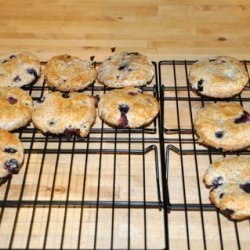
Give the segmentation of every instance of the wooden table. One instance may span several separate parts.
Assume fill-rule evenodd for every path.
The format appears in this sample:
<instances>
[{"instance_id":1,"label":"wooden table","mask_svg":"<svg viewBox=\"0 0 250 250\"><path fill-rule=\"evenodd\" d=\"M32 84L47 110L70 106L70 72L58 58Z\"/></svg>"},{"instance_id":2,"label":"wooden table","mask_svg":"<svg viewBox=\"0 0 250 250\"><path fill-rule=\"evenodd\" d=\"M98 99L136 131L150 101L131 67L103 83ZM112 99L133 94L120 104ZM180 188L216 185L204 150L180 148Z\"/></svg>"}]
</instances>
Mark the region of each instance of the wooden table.
<instances>
[{"instance_id":1,"label":"wooden table","mask_svg":"<svg viewBox=\"0 0 250 250\"><path fill-rule=\"evenodd\" d=\"M124 1L111 0L73 1L0 0L0 54L22 50L34 52L43 62L55 55L67 53L87 59L95 55L95 60L100 61L111 55L111 47L117 51L138 51L148 56L159 70L160 82L157 77L144 90L156 94L161 100L164 121L160 123L159 118L145 130L119 132L111 129L98 119L88 139L82 140L68 140L43 135L30 124L26 129L17 131L25 147L25 161L20 173L0 188L0 248L61 249L111 249L162 249L168 246L172 249L240 249L249 249L250 241L249 220L234 222L229 220L219 213L209 204L208 195L209 190L205 188L202 179L203 173L211 162L223 156L221 152L206 148L198 144L192 129L193 117L203 100L187 87L187 71L193 60L202 57L217 55L228 55L247 60L250 56L250 31L248 25L250 13L250 2L246 0L168 1L159 0L153 1L144 0ZM249 92L249 85L240 96L245 107L250 111ZM98 82L86 91L91 94L103 94L104 89ZM30 92L35 99L40 96L44 82L40 81ZM162 170L167 166L167 182L162 174ZM169 192L169 199L165 200L165 211L163 200L168 198L164 190ZM244 62L249 70L250 62ZM242 154L250 155L247 150Z\"/></svg>"}]
</instances>

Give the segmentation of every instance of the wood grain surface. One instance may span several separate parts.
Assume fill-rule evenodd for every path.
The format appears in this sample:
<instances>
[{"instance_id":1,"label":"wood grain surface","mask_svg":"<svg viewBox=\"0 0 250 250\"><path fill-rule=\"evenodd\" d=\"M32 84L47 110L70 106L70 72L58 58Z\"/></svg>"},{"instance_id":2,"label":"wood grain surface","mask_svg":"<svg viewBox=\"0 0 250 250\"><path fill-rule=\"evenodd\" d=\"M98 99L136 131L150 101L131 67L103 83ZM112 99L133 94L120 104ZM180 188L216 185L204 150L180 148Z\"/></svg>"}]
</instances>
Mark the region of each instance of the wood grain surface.
<instances>
[{"instance_id":1,"label":"wood grain surface","mask_svg":"<svg viewBox=\"0 0 250 250\"><path fill-rule=\"evenodd\" d=\"M47 60L51 56L62 53L69 53L86 58L95 55L97 60L101 60L109 55L111 47L116 47L117 51L126 50L143 52L155 60L179 58L184 59L195 58L208 55L231 55L243 59L249 58L250 46L250 32L249 28L250 4L248 0L224 0L220 1L214 0L176 0L132 0L123 1L111 0L102 1L98 0L57 0L53 1L47 0L42 1L36 0L14 0L10 1L0 0L1 11L0 22L0 53L16 50L26 50L34 52L43 60Z\"/></svg>"},{"instance_id":2,"label":"wood grain surface","mask_svg":"<svg viewBox=\"0 0 250 250\"><path fill-rule=\"evenodd\" d=\"M101 121L98 119L88 140L73 142L49 139L38 131L34 133L22 132L16 134L23 138L25 149L25 161L19 174L8 183L0 187L0 249L130 249L163 249L167 245L165 235L169 236L169 249L249 249L250 239L249 220L238 222L230 221L214 209L210 211L174 209L168 214L168 221L164 221L163 210L156 207L111 207L81 206L81 201L94 202L113 201L150 202L157 204L162 200L162 193L160 167L160 153L158 117L149 129L155 129L155 133L131 133L131 140L140 141L128 143L128 134L109 132L100 134ZM0 54L16 51L32 51L44 62L54 55L67 53L87 59L95 55L95 60L101 61L111 54L111 47L118 51L138 51L146 55L153 61L180 59L196 59L207 56L220 55L234 56L240 59L250 59L250 30L249 26L250 8L250 0L132 0L123 1L113 0L42 0L0 0ZM210 162L224 155L212 153L197 143L193 133L178 135L178 128L191 131L193 115L204 103L198 95L188 89L175 91L174 85L187 87L186 65L173 66L168 64L162 67L162 84L174 90L164 92L165 97L171 101L163 101L165 150L169 155L168 169L170 202L174 204L210 204L208 197L209 190L203 185L202 176ZM240 100L246 108L250 108L250 92L249 87L243 92ZM39 98L42 91L34 89L30 91L33 98ZM86 91L94 95L104 93L98 90ZM149 87L149 92L153 92L151 88L156 83L155 79ZM13 201L20 202L20 206L11 206ZM60 207L54 204L67 201ZM27 129L33 130L32 123ZM200 154L195 154L196 150L201 150ZM176 95L181 101L177 104ZM180 145L179 139L186 142ZM160 190L156 187L159 180ZM105 129L109 129L108 125L103 125ZM172 141L173 148L168 147ZM191 103L189 95L194 99ZM164 231L166 223L168 231ZM35 139L32 143L32 135Z\"/></svg>"}]
</instances>

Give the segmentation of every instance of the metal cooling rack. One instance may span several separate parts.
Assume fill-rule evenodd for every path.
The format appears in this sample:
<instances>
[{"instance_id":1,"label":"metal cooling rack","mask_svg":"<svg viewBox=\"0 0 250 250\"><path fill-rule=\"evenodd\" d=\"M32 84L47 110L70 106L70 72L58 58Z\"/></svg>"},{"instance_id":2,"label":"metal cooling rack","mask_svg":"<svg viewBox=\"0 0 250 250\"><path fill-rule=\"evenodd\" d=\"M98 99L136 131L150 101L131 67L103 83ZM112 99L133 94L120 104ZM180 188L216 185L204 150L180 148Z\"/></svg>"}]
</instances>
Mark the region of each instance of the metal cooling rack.
<instances>
[{"instance_id":1,"label":"metal cooling rack","mask_svg":"<svg viewBox=\"0 0 250 250\"><path fill-rule=\"evenodd\" d=\"M167 217L167 241L169 249L179 249L179 245L184 249L248 249L250 244L249 238L250 236L249 224L250 220L246 220L241 222L230 221L222 215L210 203L208 199L208 194L209 190L205 188L202 178L204 173L207 168L214 160L231 155L250 155L250 149L239 152L225 153L210 147L206 147L198 144L194 129L193 121L197 110L208 102L215 102L220 100L200 96L192 91L188 79L188 72L190 65L195 61L161 61L159 64L159 81L160 85L161 113L163 124L162 136L163 140L162 145L162 149L165 153L165 176L166 178L164 182L167 188L164 198L168 212ZM234 98L225 100L238 102L248 110L250 110L250 85L248 83L243 92ZM248 71L250 66L250 61L242 61ZM178 231L178 235L174 234Z\"/></svg>"}]
</instances>

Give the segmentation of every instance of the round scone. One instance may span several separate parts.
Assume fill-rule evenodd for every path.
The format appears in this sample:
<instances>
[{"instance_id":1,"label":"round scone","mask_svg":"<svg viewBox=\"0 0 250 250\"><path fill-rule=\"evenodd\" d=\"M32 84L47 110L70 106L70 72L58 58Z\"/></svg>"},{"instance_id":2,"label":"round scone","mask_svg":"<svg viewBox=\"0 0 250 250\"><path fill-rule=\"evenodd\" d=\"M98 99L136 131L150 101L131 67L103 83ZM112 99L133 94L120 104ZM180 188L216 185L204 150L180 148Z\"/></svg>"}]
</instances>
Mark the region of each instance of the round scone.
<instances>
[{"instance_id":1,"label":"round scone","mask_svg":"<svg viewBox=\"0 0 250 250\"><path fill-rule=\"evenodd\" d=\"M0 89L0 106L1 110L0 115L0 128L5 129L3 130L11 131L27 125L28 123L31 119L31 114L33 110L33 104L31 96L28 93L21 89L16 87L3 87L1 88Z\"/></svg>"},{"instance_id":2,"label":"round scone","mask_svg":"<svg viewBox=\"0 0 250 250\"><path fill-rule=\"evenodd\" d=\"M136 128L141 126L148 125L157 115L159 111L159 104L157 100L153 95L141 93L141 90L131 87L125 87L127 88L113 90L108 92L102 96L98 104L99 115L108 125L116 127L123 127Z\"/></svg>"},{"instance_id":3,"label":"round scone","mask_svg":"<svg viewBox=\"0 0 250 250\"><path fill-rule=\"evenodd\" d=\"M224 214L230 218L235 219L244 219L250 217L250 157L237 156L237 157L224 158L213 163L207 170L203 178L206 185L211 188L209 196L211 203L221 210Z\"/></svg>"},{"instance_id":4,"label":"round scone","mask_svg":"<svg viewBox=\"0 0 250 250\"><path fill-rule=\"evenodd\" d=\"M129 86L142 86L147 84L153 79L154 75L154 68L151 62L148 61L147 57L139 53L120 52L122 53L115 54L108 58L101 64L99 68L97 77L98 81L110 87L117 88Z\"/></svg>"},{"instance_id":5,"label":"round scone","mask_svg":"<svg viewBox=\"0 0 250 250\"><path fill-rule=\"evenodd\" d=\"M68 55L60 55L52 58L48 61L45 67L44 72L46 81L48 86L60 91L66 92L71 91L75 91L82 90L94 82L96 77L96 70L92 62L83 60L77 57L72 56Z\"/></svg>"},{"instance_id":6,"label":"round scone","mask_svg":"<svg viewBox=\"0 0 250 250\"><path fill-rule=\"evenodd\" d=\"M14 87L21 87L29 84L33 84L39 79L41 72L41 68L39 59L34 55L30 53L26 52L15 52L17 53L13 53L3 56L0 57L0 87L7 87L5 86Z\"/></svg>"},{"instance_id":7,"label":"round scone","mask_svg":"<svg viewBox=\"0 0 250 250\"><path fill-rule=\"evenodd\" d=\"M13 134L4 130L0 129L0 182L1 182L3 178L11 174L17 174L20 168L23 161L24 155L24 149L22 144L20 140Z\"/></svg>"},{"instance_id":8,"label":"round scone","mask_svg":"<svg viewBox=\"0 0 250 250\"><path fill-rule=\"evenodd\" d=\"M74 136L83 137L88 135L90 131L91 126L94 124L96 116L96 100L95 98L83 93L74 92L68 93L52 92L38 102L32 114L32 120L35 126L43 132L45 133L47 132L55 134L63 134L67 137L72 137Z\"/></svg>"},{"instance_id":9,"label":"round scone","mask_svg":"<svg viewBox=\"0 0 250 250\"><path fill-rule=\"evenodd\" d=\"M189 81L193 89L194 89L199 93L206 96L217 98L226 98L231 97L241 92L248 81L248 75L246 70L243 64L236 59L231 57L225 56L220 56L209 59L202 60L195 63L190 67L189 74Z\"/></svg>"},{"instance_id":10,"label":"round scone","mask_svg":"<svg viewBox=\"0 0 250 250\"><path fill-rule=\"evenodd\" d=\"M196 132L199 138L199 142L217 148L221 148L225 151L232 151L242 149L250 146L250 114L246 111L243 108L240 104L231 102L219 102L217 103L211 103L200 109L197 114L194 124Z\"/></svg>"}]
</instances>

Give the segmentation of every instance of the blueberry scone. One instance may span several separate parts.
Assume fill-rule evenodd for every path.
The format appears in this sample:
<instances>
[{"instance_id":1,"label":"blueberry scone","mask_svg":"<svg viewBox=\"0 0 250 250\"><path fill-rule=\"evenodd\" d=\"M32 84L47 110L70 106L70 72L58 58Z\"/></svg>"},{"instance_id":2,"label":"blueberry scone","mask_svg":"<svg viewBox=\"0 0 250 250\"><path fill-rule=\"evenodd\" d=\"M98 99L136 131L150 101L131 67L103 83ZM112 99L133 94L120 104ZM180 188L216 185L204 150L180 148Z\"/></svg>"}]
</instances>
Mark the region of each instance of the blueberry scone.
<instances>
[{"instance_id":1,"label":"blueberry scone","mask_svg":"<svg viewBox=\"0 0 250 250\"><path fill-rule=\"evenodd\" d=\"M2 179L12 174L17 174L20 168L23 161L24 155L24 149L22 144L20 140L13 134L4 130L0 129L0 184L2 181Z\"/></svg>"},{"instance_id":2,"label":"blueberry scone","mask_svg":"<svg viewBox=\"0 0 250 250\"><path fill-rule=\"evenodd\" d=\"M209 196L211 203L221 210L224 214L230 218L239 220L244 219L250 217L250 157L243 156L237 157L239 156L222 159L215 162L208 168L204 176L204 182L208 187L212 187Z\"/></svg>"},{"instance_id":3,"label":"blueberry scone","mask_svg":"<svg viewBox=\"0 0 250 250\"><path fill-rule=\"evenodd\" d=\"M0 57L0 87L7 87L5 86L14 87L21 87L29 84L33 84L36 83L39 78L41 74L41 68L39 59L34 55L32 53L24 52L15 52L17 53L13 53L6 55Z\"/></svg>"},{"instance_id":4,"label":"blueberry scone","mask_svg":"<svg viewBox=\"0 0 250 250\"><path fill-rule=\"evenodd\" d=\"M16 87L3 87L1 88L0 89L0 106L1 110L0 115L0 128L5 129L3 130L11 131L27 125L28 123L31 119L31 114L33 110L33 102L31 97L28 93L21 89Z\"/></svg>"},{"instance_id":5,"label":"blueberry scone","mask_svg":"<svg viewBox=\"0 0 250 250\"><path fill-rule=\"evenodd\" d=\"M112 90L106 93L101 97L98 105L99 115L108 125L116 127L124 127L135 128L148 125L157 115L159 111L159 104L157 100L153 95L149 94L142 93L139 89L131 87L127 87L125 88Z\"/></svg>"},{"instance_id":6,"label":"blueberry scone","mask_svg":"<svg viewBox=\"0 0 250 250\"><path fill-rule=\"evenodd\" d=\"M96 77L96 70L92 62L83 60L77 57L66 55L62 55L56 56L50 59L47 63L44 70L45 77L47 85L57 90L65 92L82 90L94 82Z\"/></svg>"},{"instance_id":7,"label":"blueberry scone","mask_svg":"<svg viewBox=\"0 0 250 250\"><path fill-rule=\"evenodd\" d=\"M97 77L98 81L104 84L109 87L117 88L129 86L142 86L148 84L153 79L154 75L154 68L151 62L148 61L147 57L139 53L120 52L122 53L115 54L108 58L101 64L99 68Z\"/></svg>"},{"instance_id":8,"label":"blueberry scone","mask_svg":"<svg viewBox=\"0 0 250 250\"><path fill-rule=\"evenodd\" d=\"M246 111L243 108L240 104L231 102L219 102L217 103L211 103L200 109L197 113L196 118L194 124L196 132L199 138L199 142L203 144L217 148L221 148L225 151L230 151L239 150L250 146L250 114Z\"/></svg>"},{"instance_id":9,"label":"blueberry scone","mask_svg":"<svg viewBox=\"0 0 250 250\"><path fill-rule=\"evenodd\" d=\"M42 132L46 133L48 132L54 134L63 134L67 137L71 137L75 136L80 137L84 137L88 135L90 131L91 126L94 124L96 116L96 99L93 97L83 93L74 92L68 93L52 92L40 100L36 103L34 111L32 114L32 121L36 128L40 129Z\"/></svg>"},{"instance_id":10,"label":"blueberry scone","mask_svg":"<svg viewBox=\"0 0 250 250\"><path fill-rule=\"evenodd\" d=\"M243 64L236 59L231 57L225 56L220 56L212 58L199 61L194 63L191 67L189 71L189 81L193 89L194 89L199 93L206 96L217 98L228 98L240 93L248 82L248 75L246 70Z\"/></svg>"}]
</instances>

